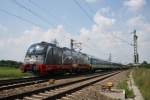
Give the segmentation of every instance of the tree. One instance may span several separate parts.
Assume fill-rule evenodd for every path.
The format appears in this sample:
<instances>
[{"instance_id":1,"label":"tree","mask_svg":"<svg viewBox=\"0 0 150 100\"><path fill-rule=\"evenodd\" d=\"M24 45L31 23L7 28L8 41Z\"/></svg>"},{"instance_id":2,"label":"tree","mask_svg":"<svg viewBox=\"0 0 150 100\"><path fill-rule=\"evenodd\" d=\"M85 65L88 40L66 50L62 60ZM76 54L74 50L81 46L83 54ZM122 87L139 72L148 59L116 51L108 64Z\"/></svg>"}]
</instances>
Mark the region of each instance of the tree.
<instances>
[{"instance_id":1,"label":"tree","mask_svg":"<svg viewBox=\"0 0 150 100\"><path fill-rule=\"evenodd\" d=\"M144 65L148 64L147 61L143 61L142 64Z\"/></svg>"}]
</instances>

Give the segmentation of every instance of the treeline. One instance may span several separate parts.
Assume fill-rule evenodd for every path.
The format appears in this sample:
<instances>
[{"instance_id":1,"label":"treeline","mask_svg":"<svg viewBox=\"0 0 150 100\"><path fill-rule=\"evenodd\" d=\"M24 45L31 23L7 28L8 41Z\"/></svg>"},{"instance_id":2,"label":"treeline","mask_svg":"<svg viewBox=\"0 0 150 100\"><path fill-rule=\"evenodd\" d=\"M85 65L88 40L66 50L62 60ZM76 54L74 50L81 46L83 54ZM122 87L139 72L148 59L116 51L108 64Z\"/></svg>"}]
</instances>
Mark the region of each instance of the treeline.
<instances>
[{"instance_id":1,"label":"treeline","mask_svg":"<svg viewBox=\"0 0 150 100\"><path fill-rule=\"evenodd\" d=\"M11 60L0 60L0 67L16 67L16 68L20 66L22 63L23 62L19 62Z\"/></svg>"},{"instance_id":2,"label":"treeline","mask_svg":"<svg viewBox=\"0 0 150 100\"><path fill-rule=\"evenodd\" d=\"M147 61L143 61L141 65L138 67L141 67L150 68L150 65Z\"/></svg>"},{"instance_id":3,"label":"treeline","mask_svg":"<svg viewBox=\"0 0 150 100\"><path fill-rule=\"evenodd\" d=\"M150 64L142 64L138 67L141 67L150 68Z\"/></svg>"}]
</instances>

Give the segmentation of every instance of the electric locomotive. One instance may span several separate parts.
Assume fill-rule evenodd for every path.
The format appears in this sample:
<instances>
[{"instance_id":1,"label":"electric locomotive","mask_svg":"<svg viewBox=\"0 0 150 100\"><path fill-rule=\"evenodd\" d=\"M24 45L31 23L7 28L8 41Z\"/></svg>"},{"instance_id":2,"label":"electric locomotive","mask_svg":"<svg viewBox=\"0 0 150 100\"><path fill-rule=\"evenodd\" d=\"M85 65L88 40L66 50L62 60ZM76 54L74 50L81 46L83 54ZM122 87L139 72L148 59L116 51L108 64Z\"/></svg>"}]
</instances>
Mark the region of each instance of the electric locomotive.
<instances>
[{"instance_id":1,"label":"electric locomotive","mask_svg":"<svg viewBox=\"0 0 150 100\"><path fill-rule=\"evenodd\" d=\"M48 73L59 72L74 72L85 71L90 70L91 67L89 57L87 55L80 52L77 52L68 48L64 47L63 48L59 47L54 44L49 43L45 42L40 42L42 43L38 43L31 45L27 51L24 61L24 63L21 67L22 71L24 72L29 71L35 73L37 73L41 75L44 75Z\"/></svg>"},{"instance_id":2,"label":"electric locomotive","mask_svg":"<svg viewBox=\"0 0 150 100\"><path fill-rule=\"evenodd\" d=\"M24 63L21 67L21 70L24 72L31 72L35 74L41 75L41 76L49 74L49 73L62 72L67 73L65 72L75 73L79 73L85 71L94 71L98 69L114 69L121 68L121 65L119 64L114 63L98 59L94 57L89 56L86 54L79 52L77 52L68 48L64 47L59 47L54 44L45 42L40 42L42 43L36 43L30 46L27 51L25 56Z\"/></svg>"}]
</instances>

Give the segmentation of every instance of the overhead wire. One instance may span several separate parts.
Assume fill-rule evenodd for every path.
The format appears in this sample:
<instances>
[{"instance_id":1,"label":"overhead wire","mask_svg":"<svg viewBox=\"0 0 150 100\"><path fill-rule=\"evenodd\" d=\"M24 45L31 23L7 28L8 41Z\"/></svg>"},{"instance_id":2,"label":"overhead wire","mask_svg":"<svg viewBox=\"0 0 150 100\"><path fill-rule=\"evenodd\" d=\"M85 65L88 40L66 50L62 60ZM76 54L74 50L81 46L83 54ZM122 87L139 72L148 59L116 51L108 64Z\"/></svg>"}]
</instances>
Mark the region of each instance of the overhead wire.
<instances>
[{"instance_id":1,"label":"overhead wire","mask_svg":"<svg viewBox=\"0 0 150 100\"><path fill-rule=\"evenodd\" d=\"M48 15L49 13L51 17L57 22L63 22L67 25L65 26L71 27L72 25L65 21L65 22L61 19L63 18L58 18L58 16L57 16L51 12L46 9L42 7L37 3L32 0L28 0L29 2L30 3L39 9L46 13L48 12ZM70 29L69 27L68 29Z\"/></svg>"},{"instance_id":2,"label":"overhead wire","mask_svg":"<svg viewBox=\"0 0 150 100\"><path fill-rule=\"evenodd\" d=\"M78 7L82 10L91 22L93 22L93 20L91 16L90 16L86 10L86 9L83 8L77 0L73 0Z\"/></svg>"},{"instance_id":3,"label":"overhead wire","mask_svg":"<svg viewBox=\"0 0 150 100\"><path fill-rule=\"evenodd\" d=\"M45 12L47 10L45 9L40 6L35 2L32 0L28 0L31 4ZM54 16L52 13L51 16L52 16L56 19L58 20L56 17L58 16Z\"/></svg>"},{"instance_id":4,"label":"overhead wire","mask_svg":"<svg viewBox=\"0 0 150 100\"><path fill-rule=\"evenodd\" d=\"M89 3L86 3L86 5L89 10L90 11L94 13L95 13L95 12L91 6L90 7Z\"/></svg>"},{"instance_id":5,"label":"overhead wire","mask_svg":"<svg viewBox=\"0 0 150 100\"><path fill-rule=\"evenodd\" d=\"M116 38L125 43L131 46L133 46L133 44L128 42L128 41L125 40L113 34L111 35Z\"/></svg>"},{"instance_id":6,"label":"overhead wire","mask_svg":"<svg viewBox=\"0 0 150 100\"><path fill-rule=\"evenodd\" d=\"M32 24L36 26L42 26L38 24L31 21L20 16L7 11L3 9L0 9L0 11L4 13L17 18L25 22Z\"/></svg>"},{"instance_id":7,"label":"overhead wire","mask_svg":"<svg viewBox=\"0 0 150 100\"><path fill-rule=\"evenodd\" d=\"M96 24L98 24L94 22L92 18L86 10L87 9L84 9L80 3L76 0L72 0L74 1L77 6L78 4L78 6L86 15L90 20ZM112 36L127 44L131 46L132 46L134 45L125 40L119 37L114 34L112 34ZM91 8L89 4L88 6L87 6L90 11L93 12L94 12Z\"/></svg>"},{"instance_id":8,"label":"overhead wire","mask_svg":"<svg viewBox=\"0 0 150 100\"><path fill-rule=\"evenodd\" d=\"M24 5L20 3L16 0L13 0L14 3L20 7L31 13L33 15L37 17L41 20L49 25L54 26L53 24L48 21L50 20L48 20L39 14L35 12L29 8L28 8Z\"/></svg>"}]
</instances>

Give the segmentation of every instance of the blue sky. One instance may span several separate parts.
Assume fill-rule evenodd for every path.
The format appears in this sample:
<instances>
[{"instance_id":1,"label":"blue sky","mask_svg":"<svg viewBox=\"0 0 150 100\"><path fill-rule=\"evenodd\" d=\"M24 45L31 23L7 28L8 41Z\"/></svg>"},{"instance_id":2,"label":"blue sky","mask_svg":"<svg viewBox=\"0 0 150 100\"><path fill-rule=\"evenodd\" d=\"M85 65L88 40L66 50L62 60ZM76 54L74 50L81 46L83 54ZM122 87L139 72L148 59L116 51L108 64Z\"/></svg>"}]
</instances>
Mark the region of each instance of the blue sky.
<instances>
[{"instance_id":1,"label":"blue sky","mask_svg":"<svg viewBox=\"0 0 150 100\"><path fill-rule=\"evenodd\" d=\"M150 8L150 0L0 0L0 59L9 59L14 60L23 61L25 54L26 50L29 46L29 45L33 43L43 41L47 41L49 42L56 38L60 42L60 46L69 46L69 39L73 38L83 43L82 47L82 51L87 53L99 57L97 58L108 59L109 53L112 53L112 60L116 62L128 63L133 61L133 47L129 45L114 37L114 35L127 41L130 43L132 42L132 34L130 34L135 28L139 37L139 49L140 61L146 60L150 62L150 52L149 54L150 46L150 34L149 36L150 28L150 16L149 12ZM34 24L29 23L19 19L4 12L2 10L6 11L33 22ZM32 14L27 10L19 6L15 2L25 6L26 8L31 10L42 18L47 21L42 20L38 17ZM88 14L90 16L90 20L87 16L83 11L74 1L77 1Z\"/></svg>"}]
</instances>

